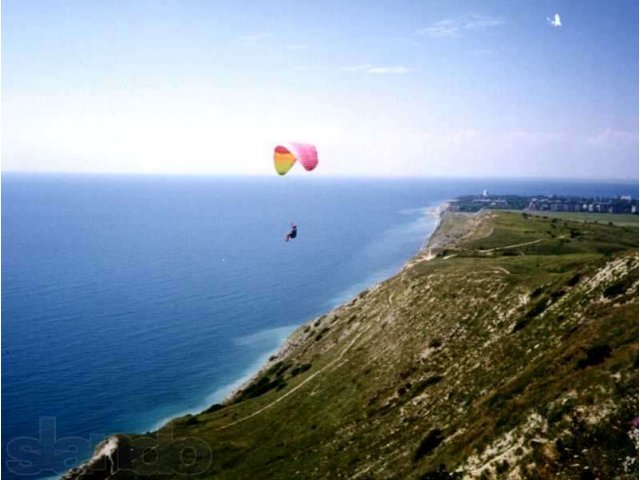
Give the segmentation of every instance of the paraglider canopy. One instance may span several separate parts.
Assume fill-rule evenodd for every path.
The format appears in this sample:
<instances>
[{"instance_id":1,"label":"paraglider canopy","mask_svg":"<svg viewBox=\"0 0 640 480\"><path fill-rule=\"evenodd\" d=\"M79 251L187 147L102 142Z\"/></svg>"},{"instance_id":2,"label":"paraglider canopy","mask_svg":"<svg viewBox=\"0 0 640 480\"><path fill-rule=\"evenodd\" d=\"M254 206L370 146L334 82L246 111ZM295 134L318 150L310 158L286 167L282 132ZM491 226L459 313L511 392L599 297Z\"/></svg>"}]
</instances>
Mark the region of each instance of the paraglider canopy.
<instances>
[{"instance_id":1,"label":"paraglider canopy","mask_svg":"<svg viewBox=\"0 0 640 480\"><path fill-rule=\"evenodd\" d=\"M276 171L280 175L284 175L292 168L296 161L300 162L307 171L313 170L318 165L318 157L315 145L290 142L285 144L277 145L274 149L274 163Z\"/></svg>"}]
</instances>

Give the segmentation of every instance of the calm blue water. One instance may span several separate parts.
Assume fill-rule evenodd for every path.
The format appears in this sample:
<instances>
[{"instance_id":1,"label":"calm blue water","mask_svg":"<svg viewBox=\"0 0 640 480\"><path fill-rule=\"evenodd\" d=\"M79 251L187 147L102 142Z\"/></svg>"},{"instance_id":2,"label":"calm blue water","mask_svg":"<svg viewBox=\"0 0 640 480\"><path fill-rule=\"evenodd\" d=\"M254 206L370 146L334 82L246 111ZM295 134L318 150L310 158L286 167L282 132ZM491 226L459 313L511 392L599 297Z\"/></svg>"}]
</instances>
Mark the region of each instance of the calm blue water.
<instances>
[{"instance_id":1,"label":"calm blue water","mask_svg":"<svg viewBox=\"0 0 640 480\"><path fill-rule=\"evenodd\" d=\"M369 285L393 274L419 249L435 223L424 211L455 195L480 192L486 187L493 193L604 195L637 195L639 186L582 182L310 179L306 177L260 178L26 175L2 174L2 422L3 474L15 479L18 473L39 477L62 473L77 460L87 458L99 438L114 432L145 431L178 414L200 410L221 399L230 386L253 371L295 326L330 309ZM71 436L81 440L78 455L56 454L52 448ZM298 223L299 234L295 242L283 242L291 221ZM18 457L27 463L10 463Z\"/></svg>"}]
</instances>

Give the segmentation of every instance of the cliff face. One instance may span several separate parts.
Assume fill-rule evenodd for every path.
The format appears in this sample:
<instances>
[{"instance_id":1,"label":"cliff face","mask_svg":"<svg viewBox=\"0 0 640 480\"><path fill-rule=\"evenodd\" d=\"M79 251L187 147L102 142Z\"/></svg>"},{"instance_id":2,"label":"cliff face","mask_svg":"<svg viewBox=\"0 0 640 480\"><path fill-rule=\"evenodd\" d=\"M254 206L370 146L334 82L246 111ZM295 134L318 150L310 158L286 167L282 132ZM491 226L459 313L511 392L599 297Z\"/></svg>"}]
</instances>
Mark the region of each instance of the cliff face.
<instances>
[{"instance_id":1,"label":"cliff face","mask_svg":"<svg viewBox=\"0 0 640 480\"><path fill-rule=\"evenodd\" d=\"M258 376L224 405L178 419L151 435L118 435L118 459L104 474L88 469L71 472L69 478L181 477L185 474L215 479L377 478L626 478L637 472L638 348L638 229L570 222L510 213L470 215L447 213L429 246L394 277L361 294L347 304L299 328Z\"/></svg>"}]
</instances>

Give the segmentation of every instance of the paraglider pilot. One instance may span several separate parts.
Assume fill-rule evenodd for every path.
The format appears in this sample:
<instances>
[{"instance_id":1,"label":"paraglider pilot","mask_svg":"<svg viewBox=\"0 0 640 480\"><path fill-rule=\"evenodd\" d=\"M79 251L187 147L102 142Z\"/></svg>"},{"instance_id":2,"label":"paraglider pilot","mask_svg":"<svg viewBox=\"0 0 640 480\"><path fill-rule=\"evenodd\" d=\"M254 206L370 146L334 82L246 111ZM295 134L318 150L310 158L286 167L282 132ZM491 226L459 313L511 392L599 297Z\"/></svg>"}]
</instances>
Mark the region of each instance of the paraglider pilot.
<instances>
[{"instance_id":1,"label":"paraglider pilot","mask_svg":"<svg viewBox=\"0 0 640 480\"><path fill-rule=\"evenodd\" d=\"M285 239L287 242L291 239L292 239L296 238L297 234L297 227L293 222L291 225L291 230L287 235Z\"/></svg>"}]
</instances>

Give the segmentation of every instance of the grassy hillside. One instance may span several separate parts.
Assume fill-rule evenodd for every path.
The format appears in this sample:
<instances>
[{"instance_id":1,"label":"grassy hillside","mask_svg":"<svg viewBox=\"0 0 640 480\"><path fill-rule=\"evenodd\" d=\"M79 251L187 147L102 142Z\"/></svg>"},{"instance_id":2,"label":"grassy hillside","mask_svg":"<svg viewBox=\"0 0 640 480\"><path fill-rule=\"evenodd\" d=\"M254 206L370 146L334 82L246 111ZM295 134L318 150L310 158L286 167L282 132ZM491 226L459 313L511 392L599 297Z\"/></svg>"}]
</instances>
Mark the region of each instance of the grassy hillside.
<instances>
[{"instance_id":1,"label":"grassy hillside","mask_svg":"<svg viewBox=\"0 0 640 480\"><path fill-rule=\"evenodd\" d=\"M610 222L615 225L622 226L634 226L638 229L639 217L637 214L622 214L602 213L580 212L560 212L538 211L527 211L531 214L564 220L569 220L581 222L610 224L608 223Z\"/></svg>"},{"instance_id":2,"label":"grassy hillside","mask_svg":"<svg viewBox=\"0 0 640 480\"><path fill-rule=\"evenodd\" d=\"M118 435L118 450L111 460L96 461L92 467L70 472L69 478L182 478L185 474L200 478L233 479L350 478L373 479L517 478L546 479L634 478L637 468L638 352L638 228L579 222L503 212L472 215L447 213L429 246L394 277L361 294L347 304L299 328L280 351L248 386L224 406L217 405L202 413L177 419L151 435Z\"/></svg>"}]
</instances>

